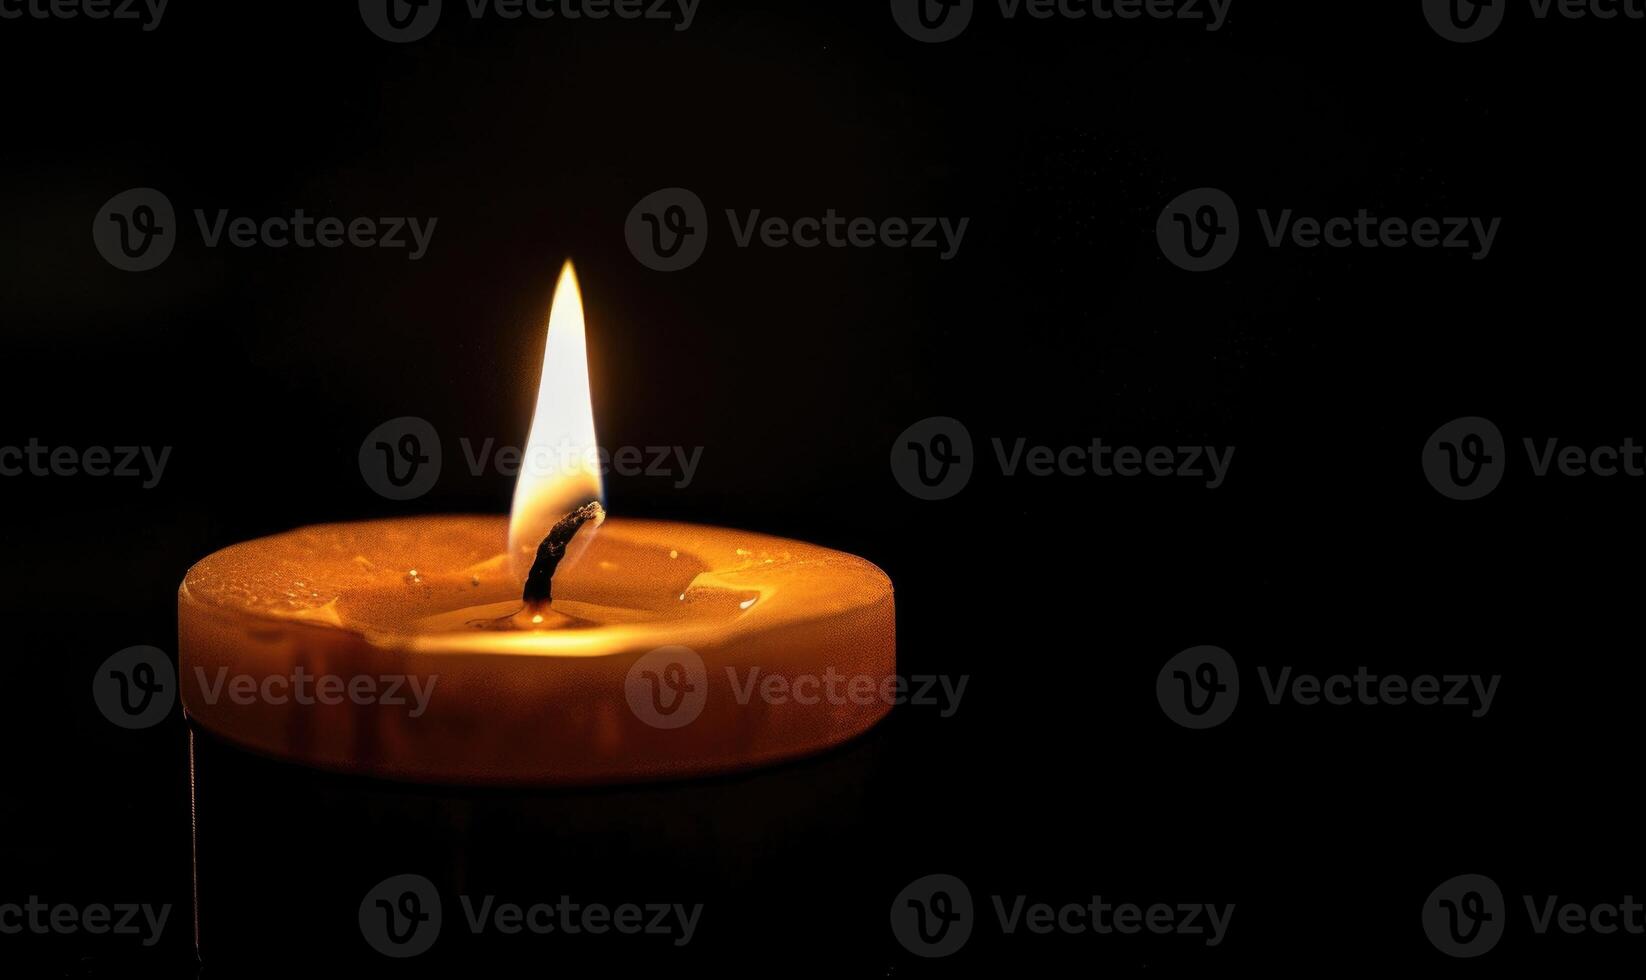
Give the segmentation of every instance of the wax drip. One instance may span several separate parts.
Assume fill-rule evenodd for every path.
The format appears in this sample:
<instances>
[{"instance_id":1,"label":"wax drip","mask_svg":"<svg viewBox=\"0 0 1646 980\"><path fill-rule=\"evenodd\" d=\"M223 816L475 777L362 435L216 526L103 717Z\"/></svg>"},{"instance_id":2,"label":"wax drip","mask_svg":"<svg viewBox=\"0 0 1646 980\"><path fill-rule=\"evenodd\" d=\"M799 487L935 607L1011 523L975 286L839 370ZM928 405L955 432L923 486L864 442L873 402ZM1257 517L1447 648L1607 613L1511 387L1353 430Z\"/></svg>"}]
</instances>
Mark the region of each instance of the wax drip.
<instances>
[{"instance_id":1,"label":"wax drip","mask_svg":"<svg viewBox=\"0 0 1646 980\"><path fill-rule=\"evenodd\" d=\"M590 501L573 511L553 526L540 545L525 582L522 599L529 608L544 606L552 601L552 578L576 533L587 523L597 527L605 520L605 512L599 501Z\"/></svg>"}]
</instances>

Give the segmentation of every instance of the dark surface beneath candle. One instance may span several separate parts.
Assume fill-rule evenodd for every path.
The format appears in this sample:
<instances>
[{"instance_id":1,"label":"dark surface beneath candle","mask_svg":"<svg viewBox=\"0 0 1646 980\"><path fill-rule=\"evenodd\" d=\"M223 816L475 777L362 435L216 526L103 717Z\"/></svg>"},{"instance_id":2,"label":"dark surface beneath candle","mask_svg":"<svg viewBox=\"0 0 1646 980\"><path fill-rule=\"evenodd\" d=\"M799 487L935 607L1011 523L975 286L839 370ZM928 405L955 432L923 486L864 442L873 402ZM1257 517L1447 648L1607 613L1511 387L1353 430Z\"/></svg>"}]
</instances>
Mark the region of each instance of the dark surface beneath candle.
<instances>
[{"instance_id":1,"label":"dark surface beneath candle","mask_svg":"<svg viewBox=\"0 0 1646 980\"><path fill-rule=\"evenodd\" d=\"M313 957L315 948L375 965L382 957L361 943L360 905L388 868L428 880L438 892L440 938L415 964L438 972L476 962L505 967L533 956L551 957L555 971L780 962L808 937L871 935L882 926L880 910L840 897L898 887L884 859L886 845L871 802L886 791L885 734L878 732L819 758L731 777L617 787L550 790L485 790L401 785L329 775L251 757L198 732L194 739L199 948L205 963L234 970L287 969ZM874 973L882 959L871 945L827 942L808 952L810 961L849 974Z\"/></svg>"},{"instance_id":2,"label":"dark surface beneath candle","mask_svg":"<svg viewBox=\"0 0 1646 980\"><path fill-rule=\"evenodd\" d=\"M301 524L428 512L505 511L514 480L496 453L525 439L551 289L563 259L577 261L587 311L594 409L603 445L632 452L606 482L611 513L722 524L810 540L875 561L897 584L899 670L930 697L902 705L867 739L818 759L696 785L562 792L418 790L303 772L212 745L199 758L202 953L230 966L444 970L466 958L514 973L615 962L749 974L938 975L984 969L1178 972L1238 967L1286 974L1456 966L1423 929L1432 892L1459 874L1484 874L1501 888L1503 939L1475 965L1588 969L1639 952L1646 935L1536 930L1548 898L1589 909L1646 895L1635 794L1642 680L1636 561L1643 476L1561 475L1563 447L1646 446L1640 403L1638 57L1646 21L1539 19L1519 4L1491 39L1455 45L1432 32L1417 3L1235 4L1219 32L1180 22L1038 19L981 2L961 38L922 45L901 32L883 4L703 3L686 31L649 21L510 19L451 1L430 37L398 46L371 35L352 3L177 3L153 32L121 20L0 19L0 76L9 94L0 163L1 448L42 446L45 474L0 475L8 710L0 713L0 963L9 975L188 975L195 963L188 729L178 711L145 731L116 728L90 696L99 664L134 644L176 653L175 590L189 564L221 546ZM692 941L468 930L459 895L505 902L704 903ZM1503 218L1486 258L1455 249L1269 246L1264 218L1354 216ZM198 221L294 215L439 219L427 249L208 246ZM800 248L737 241L749 219L825 217L970 219L958 248ZM1239 252L1220 270L1193 275L1163 258L1154 229L1166 202L1195 187L1222 188L1242 209ZM391 961L368 946L356 916L371 887L395 874L423 874L442 891L444 929L427 955ZM111 268L88 234L103 202L133 186L163 190L179 216L171 258L141 274ZM1475 415L1502 431L1506 475L1483 500L1448 500L1424 479L1424 444L1443 424ZM638 200L676 186L704 202L708 246L688 270L654 272L626 244L623 223ZM1175 723L1155 693L1168 659L1201 644L1226 649L1240 670L1238 709L1206 731ZM401 415L426 419L441 440L439 480L414 501L382 497L358 461L369 432ZM971 482L942 502L906 493L887 457L908 457L906 428L935 415L960 419L973 441ZM951 956L919 957L891 926L911 883L937 873L964 881L973 905L971 938ZM1111 905L1234 905L1225 936L1078 931L1096 900ZM1324 703L1308 682L1364 669L1373 695L1430 676L1461 704ZM1109 447L1167 447L1204 476L1097 476L1086 463L1094 439ZM98 903L171 906L157 940L72 926ZM49 452L64 447L82 471L93 447L169 450L158 476L138 452L132 476L70 474ZM1235 449L1223 481L1176 447ZM1488 707L1456 676L1498 679ZM71 910L31 928L29 899Z\"/></svg>"}]
</instances>

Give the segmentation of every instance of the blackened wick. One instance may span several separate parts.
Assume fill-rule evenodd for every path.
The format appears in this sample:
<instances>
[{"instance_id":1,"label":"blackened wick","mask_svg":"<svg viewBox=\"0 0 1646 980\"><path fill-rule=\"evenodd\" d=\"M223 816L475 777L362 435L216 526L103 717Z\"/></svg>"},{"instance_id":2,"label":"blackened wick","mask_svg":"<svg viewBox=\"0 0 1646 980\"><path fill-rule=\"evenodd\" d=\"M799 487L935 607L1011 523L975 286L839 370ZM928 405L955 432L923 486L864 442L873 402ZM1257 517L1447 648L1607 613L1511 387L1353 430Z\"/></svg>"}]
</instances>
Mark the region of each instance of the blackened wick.
<instances>
[{"instance_id":1,"label":"blackened wick","mask_svg":"<svg viewBox=\"0 0 1646 980\"><path fill-rule=\"evenodd\" d=\"M529 605L542 605L552 601L551 589L553 575L565 555L567 548L579 529L591 521L596 527L605 519L605 513L599 501L590 501L572 512L553 526L540 545L525 582L522 600Z\"/></svg>"}]
</instances>

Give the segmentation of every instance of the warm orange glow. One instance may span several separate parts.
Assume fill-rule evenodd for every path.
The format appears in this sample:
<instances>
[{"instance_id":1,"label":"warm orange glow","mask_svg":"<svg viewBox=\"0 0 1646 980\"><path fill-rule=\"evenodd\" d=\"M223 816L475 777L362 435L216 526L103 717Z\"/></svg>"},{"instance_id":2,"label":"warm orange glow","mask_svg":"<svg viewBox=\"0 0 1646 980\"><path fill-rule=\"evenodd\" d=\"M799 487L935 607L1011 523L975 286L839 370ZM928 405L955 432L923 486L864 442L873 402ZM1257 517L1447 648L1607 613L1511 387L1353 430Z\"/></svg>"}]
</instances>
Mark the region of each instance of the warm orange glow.
<instances>
[{"instance_id":1,"label":"warm orange glow","mask_svg":"<svg viewBox=\"0 0 1646 980\"><path fill-rule=\"evenodd\" d=\"M509 525L509 550L516 575L525 577L537 548L554 524L582 504L602 497L602 484L590 394L583 306L573 266L568 260L562 271L553 298L535 412L514 493Z\"/></svg>"}]
</instances>

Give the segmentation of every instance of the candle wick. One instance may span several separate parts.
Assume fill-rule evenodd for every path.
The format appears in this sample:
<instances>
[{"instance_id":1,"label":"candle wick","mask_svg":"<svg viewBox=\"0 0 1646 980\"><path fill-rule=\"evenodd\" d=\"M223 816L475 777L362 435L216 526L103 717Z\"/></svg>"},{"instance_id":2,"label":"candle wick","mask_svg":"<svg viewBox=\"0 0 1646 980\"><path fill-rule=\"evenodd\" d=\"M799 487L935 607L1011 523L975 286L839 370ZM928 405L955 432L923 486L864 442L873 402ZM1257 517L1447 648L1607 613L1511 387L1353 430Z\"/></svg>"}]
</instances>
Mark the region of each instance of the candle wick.
<instances>
[{"instance_id":1,"label":"candle wick","mask_svg":"<svg viewBox=\"0 0 1646 980\"><path fill-rule=\"evenodd\" d=\"M586 524L591 523L596 527L604 521L606 514L599 501L590 501L573 511L553 526L540 545L525 582L522 599L528 606L545 605L552 601L552 578L574 536Z\"/></svg>"}]
</instances>

